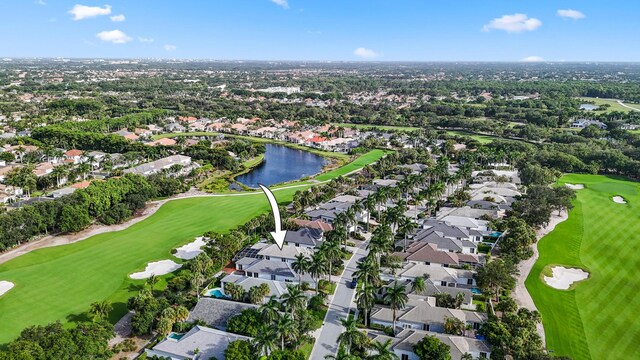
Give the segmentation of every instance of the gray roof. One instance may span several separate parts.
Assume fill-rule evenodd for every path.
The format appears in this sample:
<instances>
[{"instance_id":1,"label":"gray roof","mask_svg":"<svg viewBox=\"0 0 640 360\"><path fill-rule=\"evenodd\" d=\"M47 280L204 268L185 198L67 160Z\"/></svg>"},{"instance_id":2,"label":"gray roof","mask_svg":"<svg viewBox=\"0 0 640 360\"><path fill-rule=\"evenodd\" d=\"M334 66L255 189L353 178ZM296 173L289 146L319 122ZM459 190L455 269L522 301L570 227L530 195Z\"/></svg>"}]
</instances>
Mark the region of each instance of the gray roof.
<instances>
[{"instance_id":1,"label":"gray roof","mask_svg":"<svg viewBox=\"0 0 640 360\"><path fill-rule=\"evenodd\" d=\"M372 340L384 343L386 340L391 339L393 349L408 352L413 352L413 347L426 336L434 336L443 343L449 346L452 360L460 360L465 353L476 353L483 352L488 355L491 351L490 345L481 340L468 337L443 334L431 332L410 329L406 329L397 334L395 338L382 335L372 334Z\"/></svg>"},{"instance_id":2,"label":"gray roof","mask_svg":"<svg viewBox=\"0 0 640 360\"><path fill-rule=\"evenodd\" d=\"M289 264L285 262L272 260L251 259L255 261L249 264L242 264L244 265L242 270L246 272L256 273L286 277L295 277L296 273L292 270Z\"/></svg>"},{"instance_id":3,"label":"gray roof","mask_svg":"<svg viewBox=\"0 0 640 360\"><path fill-rule=\"evenodd\" d=\"M241 313L244 310L257 308L256 305L242 303L226 300L211 298L200 298L195 308L191 311L187 321L189 322L193 322L197 320L201 320L210 326L222 329L226 328L227 323L230 318Z\"/></svg>"},{"instance_id":4,"label":"gray roof","mask_svg":"<svg viewBox=\"0 0 640 360\"><path fill-rule=\"evenodd\" d=\"M132 173L142 175L148 175L156 173L164 169L169 168L174 165L185 165L191 163L191 158L187 156L181 155L173 155L155 161L139 165L123 171L125 173Z\"/></svg>"},{"instance_id":5,"label":"gray roof","mask_svg":"<svg viewBox=\"0 0 640 360\"><path fill-rule=\"evenodd\" d=\"M441 237L454 238L468 238L470 233L466 230L456 226L450 225L440 221L434 220L427 220L423 225L425 229L418 231L414 237L415 240L419 240L434 233Z\"/></svg>"},{"instance_id":6,"label":"gray roof","mask_svg":"<svg viewBox=\"0 0 640 360\"><path fill-rule=\"evenodd\" d=\"M292 244L299 244L311 246L319 246L322 240L322 233L320 230L311 228L302 228L296 231L287 231L285 238L285 242Z\"/></svg>"},{"instance_id":7,"label":"gray roof","mask_svg":"<svg viewBox=\"0 0 640 360\"><path fill-rule=\"evenodd\" d=\"M198 349L198 354L200 359L212 359L210 358L224 359L224 352L230 343L237 340L251 341L251 338L214 329L202 326L195 326L178 340L173 338L167 338L159 343L150 351L148 351L149 355L153 355L165 357L169 357L173 359L194 359L197 355L193 352Z\"/></svg>"},{"instance_id":8,"label":"gray roof","mask_svg":"<svg viewBox=\"0 0 640 360\"><path fill-rule=\"evenodd\" d=\"M472 242L468 240L462 240L447 238L440 236L437 232L432 232L425 235L421 235L418 241L427 243L436 244L439 250L459 252L462 252L464 247L474 249L478 247ZM399 240L396 244L397 245L401 244L403 240Z\"/></svg>"}]
</instances>

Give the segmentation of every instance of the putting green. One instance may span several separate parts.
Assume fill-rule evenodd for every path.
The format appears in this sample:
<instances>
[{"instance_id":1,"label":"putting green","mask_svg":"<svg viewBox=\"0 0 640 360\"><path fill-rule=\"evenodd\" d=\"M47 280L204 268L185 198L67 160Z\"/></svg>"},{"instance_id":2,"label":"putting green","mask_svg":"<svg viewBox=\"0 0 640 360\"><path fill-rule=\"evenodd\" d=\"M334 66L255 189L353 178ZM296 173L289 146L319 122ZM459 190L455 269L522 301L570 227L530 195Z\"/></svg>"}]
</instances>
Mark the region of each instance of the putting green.
<instances>
[{"instance_id":1,"label":"putting green","mask_svg":"<svg viewBox=\"0 0 640 360\"><path fill-rule=\"evenodd\" d=\"M632 358L638 352L637 345L640 334L640 324L637 320L637 314L640 307L640 279L637 275L640 268L640 220L640 196L638 183L604 176L571 174L562 177L558 183L584 184L586 189L578 190L574 208L569 214L569 218L538 243L540 255L526 281L526 285L537 307L542 315L548 350L552 350L554 354L571 356L574 360L589 359L617 359ZM582 268L590 273L589 278L573 285L571 290L556 290L545 284L541 275L545 267L550 264ZM617 195L622 195L629 204L617 204L611 199Z\"/></svg>"},{"instance_id":2,"label":"putting green","mask_svg":"<svg viewBox=\"0 0 640 360\"><path fill-rule=\"evenodd\" d=\"M0 298L0 344L8 342L17 337L22 329L30 325L51 323L58 320L65 323L86 318L90 303L106 299L113 303L114 309L109 318L114 324L126 311L126 300L141 288L145 280L132 280L127 275L143 270L148 262L166 259L178 260L170 255L170 250L190 242L197 236L209 230L221 232L227 231L268 210L269 206L266 198L260 191L249 195L189 198L171 201L165 204L152 216L121 231L100 234L73 244L36 250L0 265L0 280L12 281L16 286ZM295 192L313 185L307 182L286 185L278 189L274 188L274 194L280 203L289 203ZM354 160L361 167L378 159L385 153L375 150ZM355 169L350 163L345 170L336 169L334 173L320 180L326 180ZM302 187L289 188L298 185Z\"/></svg>"}]
</instances>

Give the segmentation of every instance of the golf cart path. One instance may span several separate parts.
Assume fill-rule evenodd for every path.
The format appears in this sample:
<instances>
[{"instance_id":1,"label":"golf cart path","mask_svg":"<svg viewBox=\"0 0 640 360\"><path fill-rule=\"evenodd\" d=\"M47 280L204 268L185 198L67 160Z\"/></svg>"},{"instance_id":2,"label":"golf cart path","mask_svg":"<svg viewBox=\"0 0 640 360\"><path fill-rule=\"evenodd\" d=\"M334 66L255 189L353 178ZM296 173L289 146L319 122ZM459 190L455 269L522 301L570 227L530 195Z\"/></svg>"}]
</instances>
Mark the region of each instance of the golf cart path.
<instances>
[{"instance_id":1,"label":"golf cart path","mask_svg":"<svg viewBox=\"0 0 640 360\"><path fill-rule=\"evenodd\" d=\"M617 100L617 103L622 106L626 108L630 109L634 111L640 111L640 109L632 107L623 103L621 100Z\"/></svg>"},{"instance_id":2,"label":"golf cart path","mask_svg":"<svg viewBox=\"0 0 640 360\"><path fill-rule=\"evenodd\" d=\"M47 235L16 247L0 254L0 265L20 256L39 249L70 244L78 242L100 234L124 230L137 223L146 219L155 213L161 206L170 201L179 200L188 198L209 197L224 197L247 196L263 195L262 191L254 191L241 193L227 194L212 194L193 189L188 191L163 200L153 201L148 202L141 214L131 219L120 224L110 225L93 224L87 228L76 233L59 235ZM324 181L315 181L315 183L291 185L273 188L272 191L275 192L288 189L309 187L328 182L332 180L326 180ZM359 168L340 176L347 176L363 170Z\"/></svg>"},{"instance_id":3,"label":"golf cart path","mask_svg":"<svg viewBox=\"0 0 640 360\"><path fill-rule=\"evenodd\" d=\"M536 230L536 243L532 245L533 255L531 258L521 261L518 265L518 275L516 279L516 285L512 295L518 306L537 311L537 309L530 294L525 286L525 282L535 263L539 257L538 242L541 238L553 231L558 224L568 219L568 214L565 210L559 214L561 215L553 214L551 215L549 223L543 228ZM546 345L544 329L542 323L538 323L537 328L538 332L541 337L544 345L545 343Z\"/></svg>"}]
</instances>

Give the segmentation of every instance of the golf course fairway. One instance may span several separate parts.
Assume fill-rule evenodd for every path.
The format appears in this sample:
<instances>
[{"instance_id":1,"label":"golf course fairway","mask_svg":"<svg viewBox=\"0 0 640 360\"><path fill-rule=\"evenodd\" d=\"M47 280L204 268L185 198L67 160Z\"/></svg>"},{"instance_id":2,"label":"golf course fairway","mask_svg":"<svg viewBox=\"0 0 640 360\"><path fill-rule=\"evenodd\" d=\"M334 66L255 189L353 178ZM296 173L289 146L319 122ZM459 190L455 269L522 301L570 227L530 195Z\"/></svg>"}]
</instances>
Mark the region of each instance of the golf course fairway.
<instances>
[{"instance_id":1,"label":"golf course fairway","mask_svg":"<svg viewBox=\"0 0 640 360\"><path fill-rule=\"evenodd\" d=\"M66 323L78 320L88 320L87 313L92 302L110 300L114 308L108 320L114 323L127 312L126 303L129 297L138 292L145 280L131 280L128 274L143 270L148 262L169 259L178 260L169 253L172 249L190 242L196 237L209 230L225 232L270 209L267 199L261 191L250 194L187 198L167 202L148 218L132 225L125 230L100 234L72 244L40 249L18 257L0 265L0 279L14 283L15 287L0 297L0 345L17 338L21 330L31 325L44 324L59 321ZM272 188L279 203L289 203L295 192L313 186L307 182L297 187L297 183ZM382 150L374 150L354 160L361 166L374 162L385 154ZM348 163L347 170L336 169L332 176L322 177L321 182L355 169Z\"/></svg>"},{"instance_id":2,"label":"golf course fairway","mask_svg":"<svg viewBox=\"0 0 640 360\"><path fill-rule=\"evenodd\" d=\"M640 337L640 322L636 320L640 305L640 250L640 187L638 183L618 178L594 175L580 175L572 174L561 177L558 184L584 184L585 188L577 191L577 198L567 220L561 223L538 243L540 255L526 281L526 285L543 319L548 350L557 355L566 355L575 360L594 359L618 359L633 358L638 352L638 341ZM589 278L574 284L567 290L557 290L544 283L542 273L547 265L582 268L589 273ZM622 196L628 203L622 204L612 201L615 196Z\"/></svg>"}]
</instances>

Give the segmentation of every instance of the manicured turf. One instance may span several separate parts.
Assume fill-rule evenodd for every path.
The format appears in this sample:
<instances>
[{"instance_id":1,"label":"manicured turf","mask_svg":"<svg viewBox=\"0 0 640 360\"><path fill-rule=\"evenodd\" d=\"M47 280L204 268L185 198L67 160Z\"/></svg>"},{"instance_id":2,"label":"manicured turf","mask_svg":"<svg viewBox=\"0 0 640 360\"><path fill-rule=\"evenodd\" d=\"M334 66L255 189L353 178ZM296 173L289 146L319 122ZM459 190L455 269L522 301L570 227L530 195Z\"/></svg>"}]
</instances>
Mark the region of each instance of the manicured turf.
<instances>
[{"instance_id":1,"label":"manicured turf","mask_svg":"<svg viewBox=\"0 0 640 360\"><path fill-rule=\"evenodd\" d=\"M356 159L350 163L337 169L327 172L314 178L319 181L324 181L329 180L335 177L344 175L351 172L361 168L374 162L382 157L387 153L383 150L376 149L369 152L360 156Z\"/></svg>"},{"instance_id":2,"label":"manicured turf","mask_svg":"<svg viewBox=\"0 0 640 360\"><path fill-rule=\"evenodd\" d=\"M566 175L561 178L559 183L585 184L586 188L578 191L574 209L569 213L569 219L558 225L554 231L542 239L539 244L540 256L526 281L526 285L542 315L548 348L558 355L570 355L574 360L589 359L618 359L633 358L638 352L637 348L640 337L640 322L636 320L640 305L640 279L638 275L640 268L640 196L638 183L610 177L590 175ZM590 273L590 278L575 285L573 290L565 291L553 289L545 284L541 277L542 270L548 264L581 267ZM612 201L612 197L617 195L624 197L629 204L617 204Z\"/></svg>"},{"instance_id":3,"label":"manicured turf","mask_svg":"<svg viewBox=\"0 0 640 360\"><path fill-rule=\"evenodd\" d=\"M154 215L122 231L101 234L74 244L42 249L23 255L0 266L0 279L15 282L15 287L0 298L0 345L15 338L23 328L36 324L44 324L59 320L64 323L85 318L91 303L107 299L115 305L109 319L115 323L126 311L126 300L139 290L144 280L133 281L127 276L131 273L143 270L148 262L165 259L178 260L171 256L170 250L192 241L194 237L210 230L221 232L227 231L268 210L269 206L266 198L260 191L250 195L194 198L171 201L161 207ZM323 175L321 180L327 180L364 166L383 156L383 150L375 150L360 157L353 163ZM274 190L278 202L289 203L295 192L306 187ZM305 185L311 186L312 182L299 182L284 186Z\"/></svg>"},{"instance_id":4,"label":"manicured turf","mask_svg":"<svg viewBox=\"0 0 640 360\"><path fill-rule=\"evenodd\" d=\"M619 104L616 99L604 99L598 98L582 97L580 99L589 103L593 102L595 105L599 106L607 104L611 106L606 109L601 109L592 111L595 113L606 113L615 111L624 112L635 111L635 110L625 107ZM624 102L624 104L632 108L634 108L640 111L640 104L637 104Z\"/></svg>"},{"instance_id":5,"label":"manicured turf","mask_svg":"<svg viewBox=\"0 0 640 360\"><path fill-rule=\"evenodd\" d=\"M486 144L489 143L500 137L494 137L486 135L480 135L466 132L464 131L450 130L446 132L450 135L463 136L465 136L470 137L475 140L482 144Z\"/></svg>"},{"instance_id":6,"label":"manicured turf","mask_svg":"<svg viewBox=\"0 0 640 360\"><path fill-rule=\"evenodd\" d=\"M380 125L362 124L340 123L334 123L333 125L337 127L340 126L346 128L369 129L374 128L374 129L390 131L398 131L407 132L414 131L422 129L418 127L396 126L388 126Z\"/></svg>"}]
</instances>

